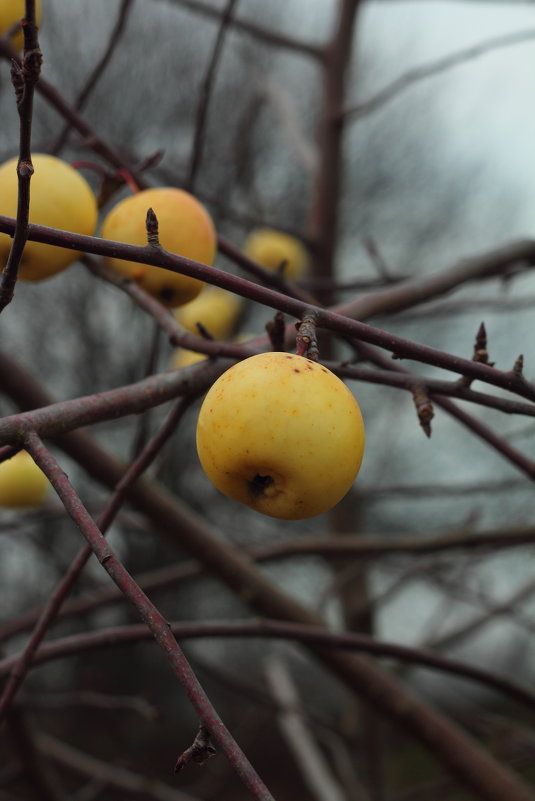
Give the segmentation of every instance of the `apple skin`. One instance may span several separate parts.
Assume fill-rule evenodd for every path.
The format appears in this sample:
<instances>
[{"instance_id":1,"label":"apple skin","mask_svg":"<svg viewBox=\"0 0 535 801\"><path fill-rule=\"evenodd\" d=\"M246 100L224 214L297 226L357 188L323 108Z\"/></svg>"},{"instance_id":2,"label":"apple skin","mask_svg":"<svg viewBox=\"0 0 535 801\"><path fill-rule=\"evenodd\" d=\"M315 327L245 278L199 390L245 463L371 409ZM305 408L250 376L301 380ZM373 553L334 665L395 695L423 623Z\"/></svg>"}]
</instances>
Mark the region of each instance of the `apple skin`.
<instances>
[{"instance_id":1,"label":"apple skin","mask_svg":"<svg viewBox=\"0 0 535 801\"><path fill-rule=\"evenodd\" d=\"M301 242L296 238L290 235L271 228L258 228L251 233L244 242L243 253L269 271L276 271L283 261L285 264L284 273L288 278L295 279L304 274L308 265L308 256L307 251Z\"/></svg>"},{"instance_id":2,"label":"apple skin","mask_svg":"<svg viewBox=\"0 0 535 801\"><path fill-rule=\"evenodd\" d=\"M226 290L212 286L205 286L196 298L183 306L175 312L176 320L187 330L198 335L197 322L201 322L210 334L216 339L227 339L232 333L240 316L241 308L241 299L236 295Z\"/></svg>"},{"instance_id":3,"label":"apple skin","mask_svg":"<svg viewBox=\"0 0 535 801\"><path fill-rule=\"evenodd\" d=\"M34 170L30 185L30 222L85 235L94 235L98 217L97 202L91 187L80 173L65 162L53 156L37 153L32 155ZM19 268L18 278L27 281L38 281L52 276L68 267L78 259L80 252L41 243L28 241L25 246ZM18 197L17 158L15 157L0 165L0 214L16 218ZM12 243L11 236L0 233L0 270L5 267Z\"/></svg>"},{"instance_id":4,"label":"apple skin","mask_svg":"<svg viewBox=\"0 0 535 801\"><path fill-rule=\"evenodd\" d=\"M0 36L4 36L9 30L25 16L25 0L0 0ZM24 43L23 33L20 30L11 40L13 47L19 51L23 49ZM41 23L42 13L40 0L36 0L35 7L36 23L38 28Z\"/></svg>"},{"instance_id":5,"label":"apple skin","mask_svg":"<svg viewBox=\"0 0 535 801\"><path fill-rule=\"evenodd\" d=\"M179 369L200 362L206 358L206 354L201 353L183 348L176 348L172 355L170 366L170 369Z\"/></svg>"},{"instance_id":6,"label":"apple skin","mask_svg":"<svg viewBox=\"0 0 535 801\"><path fill-rule=\"evenodd\" d=\"M200 409L197 426L197 451L203 470L215 486L225 495L268 516L289 520L307 519L327 511L337 504L349 490L360 468L365 444L364 424L358 403L343 382L324 366L300 356L279 351L252 356L229 368L210 388Z\"/></svg>"},{"instance_id":7,"label":"apple skin","mask_svg":"<svg viewBox=\"0 0 535 801\"><path fill-rule=\"evenodd\" d=\"M211 266L216 252L217 242L215 229L211 218L204 206L189 193L180 189L171 187L159 187L144 190L123 199L112 208L104 219L101 230L101 236L107 239L142 246L147 244L146 215L149 208L153 209L158 220L159 240L162 247L171 252ZM199 280L151 265L109 258L105 261L112 269L135 280L148 292L168 307L177 307L189 302L199 294L205 284Z\"/></svg>"},{"instance_id":8,"label":"apple skin","mask_svg":"<svg viewBox=\"0 0 535 801\"><path fill-rule=\"evenodd\" d=\"M49 487L49 482L45 475L26 451L20 451L11 458L0 463L0 507L11 508L33 507L41 504L45 498Z\"/></svg>"}]
</instances>

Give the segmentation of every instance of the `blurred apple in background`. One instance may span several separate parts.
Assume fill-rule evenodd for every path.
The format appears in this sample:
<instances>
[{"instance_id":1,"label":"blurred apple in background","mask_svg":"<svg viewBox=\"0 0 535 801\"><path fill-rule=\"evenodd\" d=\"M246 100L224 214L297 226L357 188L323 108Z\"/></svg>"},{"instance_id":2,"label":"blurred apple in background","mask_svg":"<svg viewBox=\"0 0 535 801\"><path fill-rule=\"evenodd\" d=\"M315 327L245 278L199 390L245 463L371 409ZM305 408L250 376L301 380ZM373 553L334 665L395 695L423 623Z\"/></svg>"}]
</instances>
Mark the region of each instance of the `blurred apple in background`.
<instances>
[{"instance_id":1,"label":"blurred apple in background","mask_svg":"<svg viewBox=\"0 0 535 801\"><path fill-rule=\"evenodd\" d=\"M5 36L25 15L25 0L0 0L0 36ZM11 42L14 48L18 50L22 50L24 45L23 32L20 30L12 37ZM38 27L40 26L42 17L41 3L40 0L36 0L35 7L36 22Z\"/></svg>"},{"instance_id":2,"label":"blurred apple in background","mask_svg":"<svg viewBox=\"0 0 535 801\"><path fill-rule=\"evenodd\" d=\"M20 451L11 458L0 463L0 507L9 508L18 508L38 506L43 502L47 494L49 486L49 481L41 470L26 451Z\"/></svg>"},{"instance_id":3,"label":"blurred apple in background","mask_svg":"<svg viewBox=\"0 0 535 801\"><path fill-rule=\"evenodd\" d=\"M143 190L122 200L111 209L103 221L101 232L103 238L140 246L147 245L146 218L148 209L152 208L158 220L159 240L162 247L170 252L212 266L217 246L216 232L211 217L203 205L188 192L173 187L161 187ZM177 307L189 302L199 294L205 284L199 280L155 266L108 257L105 262L114 270L133 279L148 292L168 307Z\"/></svg>"},{"instance_id":4,"label":"blurred apple in background","mask_svg":"<svg viewBox=\"0 0 535 801\"><path fill-rule=\"evenodd\" d=\"M176 320L191 333L200 334L196 322L200 322L214 339L227 339L237 326L242 306L241 297L221 288L207 285L196 298L183 306L175 312Z\"/></svg>"},{"instance_id":5,"label":"blurred apple in background","mask_svg":"<svg viewBox=\"0 0 535 801\"><path fill-rule=\"evenodd\" d=\"M275 271L285 262L284 273L288 278L295 279L304 274L308 265L308 253L302 242L293 236L270 228L258 228L249 234L244 243L243 250L244 254L268 270Z\"/></svg>"},{"instance_id":6,"label":"blurred apple in background","mask_svg":"<svg viewBox=\"0 0 535 801\"><path fill-rule=\"evenodd\" d=\"M81 174L67 163L53 156L37 153L31 155L34 171L30 185L30 222L79 234L93 235L96 229L98 214L96 198L89 184ZM19 268L19 279L29 281L38 281L60 272L75 262L81 254L77 251L36 242L28 241L25 246ZM17 156L0 165L0 214L16 218L18 198ZM0 270L4 268L11 248L12 240L8 234L0 234Z\"/></svg>"}]
</instances>

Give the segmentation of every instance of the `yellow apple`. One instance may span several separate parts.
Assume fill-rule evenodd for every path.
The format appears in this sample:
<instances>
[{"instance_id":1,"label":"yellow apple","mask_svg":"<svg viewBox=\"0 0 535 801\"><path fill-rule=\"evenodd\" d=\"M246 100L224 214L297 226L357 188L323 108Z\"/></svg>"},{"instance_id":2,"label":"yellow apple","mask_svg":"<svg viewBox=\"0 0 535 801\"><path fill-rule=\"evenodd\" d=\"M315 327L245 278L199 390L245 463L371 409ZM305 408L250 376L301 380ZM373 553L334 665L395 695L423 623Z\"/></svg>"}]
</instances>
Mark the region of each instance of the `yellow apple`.
<instances>
[{"instance_id":1,"label":"yellow apple","mask_svg":"<svg viewBox=\"0 0 535 801\"><path fill-rule=\"evenodd\" d=\"M215 228L211 218L204 206L188 192L173 187L160 187L141 191L122 200L110 210L103 222L101 233L103 238L141 246L147 244L146 221L147 210L152 207L158 219L159 239L161 246L171 252L209 265L213 263L217 244ZM135 280L147 291L168 307L181 306L196 297L204 286L202 281L158 267L109 257L106 262L114 270Z\"/></svg>"},{"instance_id":2,"label":"yellow apple","mask_svg":"<svg viewBox=\"0 0 535 801\"><path fill-rule=\"evenodd\" d=\"M259 228L250 233L245 242L243 248L244 254L268 270L275 271L285 262L285 275L293 279L297 278L305 272L308 265L308 254L302 243L296 238L288 234L269 228Z\"/></svg>"},{"instance_id":3,"label":"yellow apple","mask_svg":"<svg viewBox=\"0 0 535 801\"><path fill-rule=\"evenodd\" d=\"M323 365L290 353L272 352L252 356L229 368L210 388L201 407L197 425L197 448L200 461L207 476L223 494L268 516L290 520L310 518L327 511L339 502L349 490L360 468L365 444L364 425L358 403L344 383Z\"/></svg>"},{"instance_id":4,"label":"yellow apple","mask_svg":"<svg viewBox=\"0 0 535 801\"><path fill-rule=\"evenodd\" d=\"M94 235L98 215L97 204L93 191L83 176L61 159L45 154L31 154L34 171L30 186L30 222L81 234ZM28 241L24 249L19 269L19 278L28 281L37 281L51 276L63 270L78 259L80 252L41 243ZM16 218L18 193L17 158L12 158L0 166L0 214ZM7 234L0 234L0 271L4 268L10 251L12 240Z\"/></svg>"},{"instance_id":5,"label":"yellow apple","mask_svg":"<svg viewBox=\"0 0 535 801\"><path fill-rule=\"evenodd\" d=\"M215 339L227 339L231 334L235 327L241 311L241 299L236 295L226 290L212 286L205 286L196 298L183 306L175 312L176 320L191 333L200 334L196 324L200 322Z\"/></svg>"},{"instance_id":6,"label":"yellow apple","mask_svg":"<svg viewBox=\"0 0 535 801\"><path fill-rule=\"evenodd\" d=\"M20 451L11 458L0 463L0 507L11 508L31 507L40 505L45 498L49 487L48 479L26 451Z\"/></svg>"},{"instance_id":7,"label":"yellow apple","mask_svg":"<svg viewBox=\"0 0 535 801\"><path fill-rule=\"evenodd\" d=\"M183 348L176 348L172 356L170 367L172 369L177 369L189 366L205 359L207 355L202 353Z\"/></svg>"},{"instance_id":8,"label":"yellow apple","mask_svg":"<svg viewBox=\"0 0 535 801\"><path fill-rule=\"evenodd\" d=\"M6 35L25 15L25 0L0 0L0 36ZM16 50L22 50L24 43L22 31L20 31L12 37L11 41ZM36 0L35 7L36 21L38 28L41 21L41 4L40 0Z\"/></svg>"}]
</instances>

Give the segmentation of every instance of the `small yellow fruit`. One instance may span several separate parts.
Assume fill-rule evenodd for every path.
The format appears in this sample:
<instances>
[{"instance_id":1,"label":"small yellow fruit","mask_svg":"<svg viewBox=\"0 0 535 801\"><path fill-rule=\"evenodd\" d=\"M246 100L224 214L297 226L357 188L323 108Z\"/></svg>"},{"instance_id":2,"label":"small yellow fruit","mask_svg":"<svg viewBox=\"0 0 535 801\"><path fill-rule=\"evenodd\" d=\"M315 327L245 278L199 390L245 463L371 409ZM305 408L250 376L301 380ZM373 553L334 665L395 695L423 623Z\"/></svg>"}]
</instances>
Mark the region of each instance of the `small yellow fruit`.
<instances>
[{"instance_id":1,"label":"small yellow fruit","mask_svg":"<svg viewBox=\"0 0 535 801\"><path fill-rule=\"evenodd\" d=\"M31 507L40 505L45 498L49 485L48 479L26 451L20 451L11 458L0 463L0 507L11 508Z\"/></svg>"},{"instance_id":2,"label":"small yellow fruit","mask_svg":"<svg viewBox=\"0 0 535 801\"><path fill-rule=\"evenodd\" d=\"M103 238L140 246L147 245L146 215L149 208L153 209L158 220L159 240L163 248L175 254L209 265L213 263L217 243L215 229L211 218L204 206L186 191L170 187L161 187L141 191L124 199L112 208L103 222L101 232ZM198 295L204 284L199 280L155 266L112 258L107 258L107 264L116 271L135 280L147 291L167 306L174 307L187 303Z\"/></svg>"},{"instance_id":3,"label":"small yellow fruit","mask_svg":"<svg viewBox=\"0 0 535 801\"><path fill-rule=\"evenodd\" d=\"M174 352L171 360L170 369L177 369L189 366L205 359L206 355L198 352L183 348L177 348Z\"/></svg>"},{"instance_id":4,"label":"small yellow fruit","mask_svg":"<svg viewBox=\"0 0 535 801\"><path fill-rule=\"evenodd\" d=\"M288 234L269 228L259 228L252 232L245 241L243 249L244 254L268 270L275 271L285 262L284 273L287 277L294 279L299 277L306 271L308 264L308 254L302 243L296 238Z\"/></svg>"},{"instance_id":5,"label":"small yellow fruit","mask_svg":"<svg viewBox=\"0 0 535 801\"><path fill-rule=\"evenodd\" d=\"M82 175L61 159L45 154L31 154L34 171L30 185L30 222L85 235L94 235L98 214L96 199L90 186ZM66 248L30 241L25 245L19 269L19 279L29 281L38 281L62 271L78 259L80 253ZM16 156L0 166L0 214L16 218L18 197L17 160ZM0 270L4 269L10 251L12 240L7 234L0 234Z\"/></svg>"},{"instance_id":6,"label":"small yellow fruit","mask_svg":"<svg viewBox=\"0 0 535 801\"><path fill-rule=\"evenodd\" d=\"M6 35L25 15L25 0L0 0L0 36ZM18 50L22 50L24 45L23 33L19 30L11 40L13 47ZM39 28L42 15L41 10L41 4L40 0L36 0L35 6L36 22Z\"/></svg>"},{"instance_id":7,"label":"small yellow fruit","mask_svg":"<svg viewBox=\"0 0 535 801\"><path fill-rule=\"evenodd\" d=\"M215 339L226 339L231 335L239 317L241 309L241 299L236 295L226 290L212 286L205 286L197 297L176 311L175 315L179 323L191 333L200 334L196 324L200 322Z\"/></svg>"},{"instance_id":8,"label":"small yellow fruit","mask_svg":"<svg viewBox=\"0 0 535 801\"><path fill-rule=\"evenodd\" d=\"M231 367L210 388L200 410L197 426L197 448L200 461L207 476L222 493L243 504L272 517L291 520L310 518L327 511L339 502L349 490L360 468L365 444L364 424L357 401L343 382L324 366L301 356L279 352L254 355Z\"/></svg>"}]
</instances>

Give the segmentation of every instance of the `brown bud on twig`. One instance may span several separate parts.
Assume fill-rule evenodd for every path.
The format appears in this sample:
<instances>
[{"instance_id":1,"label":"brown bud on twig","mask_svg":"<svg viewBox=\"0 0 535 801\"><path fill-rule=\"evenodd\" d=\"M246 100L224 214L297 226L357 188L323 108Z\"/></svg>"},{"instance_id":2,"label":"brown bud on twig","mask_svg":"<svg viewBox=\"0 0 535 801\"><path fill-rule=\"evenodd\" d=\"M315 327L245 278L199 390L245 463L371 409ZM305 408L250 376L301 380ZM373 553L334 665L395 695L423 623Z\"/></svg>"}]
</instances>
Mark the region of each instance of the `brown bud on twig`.
<instances>
[{"instance_id":1,"label":"brown bud on twig","mask_svg":"<svg viewBox=\"0 0 535 801\"><path fill-rule=\"evenodd\" d=\"M283 312L277 311L272 321L267 321L265 328L269 338L272 351L279 352L285 350L285 344L284 340L285 332L285 322Z\"/></svg>"},{"instance_id":2,"label":"brown bud on twig","mask_svg":"<svg viewBox=\"0 0 535 801\"><path fill-rule=\"evenodd\" d=\"M176 773L184 769L189 762L193 761L200 765L204 765L208 760L216 754L216 750L210 742L210 734L206 728L201 725L192 745L188 748L179 756L175 765L174 772Z\"/></svg>"},{"instance_id":3,"label":"brown bud on twig","mask_svg":"<svg viewBox=\"0 0 535 801\"><path fill-rule=\"evenodd\" d=\"M426 389L422 384L416 384L412 391L413 399L420 424L427 437L430 438L432 432L430 423L434 416L433 406Z\"/></svg>"},{"instance_id":4,"label":"brown bud on twig","mask_svg":"<svg viewBox=\"0 0 535 801\"><path fill-rule=\"evenodd\" d=\"M26 82L35 84L39 79L43 58L42 53L39 47L37 47L24 52L22 71Z\"/></svg>"},{"instance_id":5,"label":"brown bud on twig","mask_svg":"<svg viewBox=\"0 0 535 801\"><path fill-rule=\"evenodd\" d=\"M484 323L482 322L478 330L474 347L474 351L472 359L473 361L489 365L490 367L494 366L494 362L490 362L488 358L486 329Z\"/></svg>"},{"instance_id":6,"label":"brown bud on twig","mask_svg":"<svg viewBox=\"0 0 535 801\"><path fill-rule=\"evenodd\" d=\"M477 332L474 347L472 359L474 361L491 366L494 366L494 362L490 362L488 357L486 328L484 322L482 322ZM458 381L459 385L467 387L471 385L473 379L464 376Z\"/></svg>"},{"instance_id":7,"label":"brown bud on twig","mask_svg":"<svg viewBox=\"0 0 535 801\"><path fill-rule=\"evenodd\" d=\"M159 237L158 222L154 209L150 208L147 210L146 221L146 228L148 245L154 247L160 247Z\"/></svg>"},{"instance_id":8,"label":"brown bud on twig","mask_svg":"<svg viewBox=\"0 0 535 801\"><path fill-rule=\"evenodd\" d=\"M515 361L512 370L513 375L522 379L523 375L523 371L524 361L523 354L520 354Z\"/></svg>"},{"instance_id":9,"label":"brown bud on twig","mask_svg":"<svg viewBox=\"0 0 535 801\"><path fill-rule=\"evenodd\" d=\"M317 315L315 311L312 310L305 313L301 321L296 324L297 333L296 340L296 353L301 356L305 356L313 361L319 361L319 349L316 335Z\"/></svg>"},{"instance_id":10,"label":"brown bud on twig","mask_svg":"<svg viewBox=\"0 0 535 801\"><path fill-rule=\"evenodd\" d=\"M24 79L22 70L18 62L13 59L11 63L11 69L10 73L11 77L11 81L15 91L16 100L17 106L19 106L24 93Z\"/></svg>"}]
</instances>

